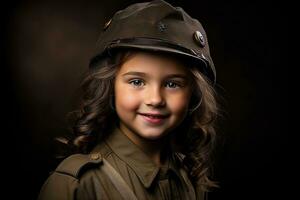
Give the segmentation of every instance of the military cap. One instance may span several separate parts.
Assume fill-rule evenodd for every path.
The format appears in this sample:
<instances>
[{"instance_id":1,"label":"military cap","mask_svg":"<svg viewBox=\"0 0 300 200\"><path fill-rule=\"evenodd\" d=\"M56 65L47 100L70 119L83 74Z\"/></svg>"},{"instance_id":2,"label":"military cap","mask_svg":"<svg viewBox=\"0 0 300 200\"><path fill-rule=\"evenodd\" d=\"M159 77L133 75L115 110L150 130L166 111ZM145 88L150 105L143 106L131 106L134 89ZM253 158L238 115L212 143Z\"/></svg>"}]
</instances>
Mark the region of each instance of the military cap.
<instances>
[{"instance_id":1,"label":"military cap","mask_svg":"<svg viewBox=\"0 0 300 200\"><path fill-rule=\"evenodd\" d=\"M210 55L209 47L206 33L201 23L197 20L191 17L180 7L174 7L170 4L162 0L155 0L150 2L138 3L133 4L124 9L117 12L114 15L104 26L96 46L96 50L90 62L90 67L93 67L97 60L106 55L110 50L122 48L134 48L144 50L168 52L185 56L199 63L199 68L202 73L207 76L212 83L216 83L216 72L213 61Z\"/></svg>"}]
</instances>

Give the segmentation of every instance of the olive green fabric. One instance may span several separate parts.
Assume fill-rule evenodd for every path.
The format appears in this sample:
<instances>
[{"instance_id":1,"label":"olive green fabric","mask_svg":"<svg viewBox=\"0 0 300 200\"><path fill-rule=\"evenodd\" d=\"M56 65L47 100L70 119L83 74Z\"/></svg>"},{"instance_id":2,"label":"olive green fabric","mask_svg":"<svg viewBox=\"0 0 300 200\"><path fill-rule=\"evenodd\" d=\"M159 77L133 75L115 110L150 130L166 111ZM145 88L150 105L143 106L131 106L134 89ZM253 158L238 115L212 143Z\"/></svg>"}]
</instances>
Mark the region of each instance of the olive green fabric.
<instances>
[{"instance_id":1,"label":"olive green fabric","mask_svg":"<svg viewBox=\"0 0 300 200\"><path fill-rule=\"evenodd\" d=\"M148 156L116 127L114 132L103 142L96 146L96 148L88 155L81 154L72 156L64 160L45 182L42 188L38 199L43 200L69 200L73 199L84 200L118 200L123 199L121 194L110 180L108 176L103 170L103 166L102 157L118 172L137 198L142 200L187 199L191 200L195 199L204 200L204 194L200 189L195 189L189 180L187 174L183 169L178 155L172 154L164 166L160 167L156 166Z\"/></svg>"},{"instance_id":2,"label":"olive green fabric","mask_svg":"<svg viewBox=\"0 0 300 200\"><path fill-rule=\"evenodd\" d=\"M122 49L135 48L145 50L166 52L186 57L195 62L203 74L207 76L212 83L216 83L216 72L213 61L211 57L210 52L207 35L201 23L196 19L190 16L180 7L175 7L163 0L156 0L143 3L136 3L131 5L126 8L115 13L111 19L104 25L104 28L100 35L90 63L91 67L95 66L101 58L106 57L108 52L117 49L124 48Z\"/></svg>"}]
</instances>

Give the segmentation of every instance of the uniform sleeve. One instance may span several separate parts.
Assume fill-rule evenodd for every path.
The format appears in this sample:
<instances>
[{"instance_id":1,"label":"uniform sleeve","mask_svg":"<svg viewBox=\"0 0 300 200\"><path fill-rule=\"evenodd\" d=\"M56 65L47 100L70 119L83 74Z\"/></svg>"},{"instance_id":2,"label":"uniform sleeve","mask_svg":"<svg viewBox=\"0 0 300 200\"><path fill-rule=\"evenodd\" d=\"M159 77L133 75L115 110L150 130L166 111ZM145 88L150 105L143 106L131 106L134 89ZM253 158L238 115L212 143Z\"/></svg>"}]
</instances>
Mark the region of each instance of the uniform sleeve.
<instances>
[{"instance_id":1,"label":"uniform sleeve","mask_svg":"<svg viewBox=\"0 0 300 200\"><path fill-rule=\"evenodd\" d=\"M38 198L38 200L75 200L76 198L76 190L78 186L78 179L72 176L65 174L57 172L54 172L53 174L48 177L41 189Z\"/></svg>"}]
</instances>

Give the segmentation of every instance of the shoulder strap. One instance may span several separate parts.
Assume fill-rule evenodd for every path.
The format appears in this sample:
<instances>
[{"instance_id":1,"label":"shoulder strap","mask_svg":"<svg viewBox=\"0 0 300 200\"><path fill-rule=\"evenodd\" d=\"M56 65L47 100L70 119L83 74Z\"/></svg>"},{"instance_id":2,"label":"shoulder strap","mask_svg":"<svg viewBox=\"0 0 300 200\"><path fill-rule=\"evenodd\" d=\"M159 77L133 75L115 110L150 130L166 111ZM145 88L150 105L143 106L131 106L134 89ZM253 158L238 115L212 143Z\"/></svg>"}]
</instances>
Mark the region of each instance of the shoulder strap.
<instances>
[{"instance_id":1,"label":"shoulder strap","mask_svg":"<svg viewBox=\"0 0 300 200\"><path fill-rule=\"evenodd\" d=\"M112 183L120 193L125 200L137 200L137 197L135 195L121 176L109 163L108 161L107 161L103 158L102 157L100 153L94 153L90 154L75 154L70 156L61 162L59 166L57 167L55 171L61 173L67 174L76 178L79 178L80 174L82 173L85 168L86 170L88 166L95 165L102 163L102 164L101 168L111 181Z\"/></svg>"},{"instance_id":2,"label":"shoulder strap","mask_svg":"<svg viewBox=\"0 0 300 200\"><path fill-rule=\"evenodd\" d=\"M87 169L87 166L90 166L99 164L102 162L102 158L101 154L97 153L92 153L94 154L75 154L68 157L59 164L55 171L58 172L62 173L67 174L76 178L79 178L80 174L82 173L83 169Z\"/></svg>"},{"instance_id":3,"label":"shoulder strap","mask_svg":"<svg viewBox=\"0 0 300 200\"><path fill-rule=\"evenodd\" d=\"M113 184L120 193L125 200L137 200L137 198L133 192L121 176L109 163L109 162L104 159L102 160L103 164L101 168L104 172L109 178Z\"/></svg>"}]
</instances>

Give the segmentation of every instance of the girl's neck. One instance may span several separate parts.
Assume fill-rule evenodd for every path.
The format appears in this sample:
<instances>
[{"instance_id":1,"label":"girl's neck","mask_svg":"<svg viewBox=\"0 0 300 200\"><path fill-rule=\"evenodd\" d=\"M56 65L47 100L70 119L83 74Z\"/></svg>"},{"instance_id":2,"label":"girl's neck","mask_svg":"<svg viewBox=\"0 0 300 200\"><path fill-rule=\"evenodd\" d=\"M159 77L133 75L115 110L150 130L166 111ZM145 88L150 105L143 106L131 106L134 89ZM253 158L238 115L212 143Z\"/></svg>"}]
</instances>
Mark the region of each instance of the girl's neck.
<instances>
[{"instance_id":1,"label":"girl's neck","mask_svg":"<svg viewBox=\"0 0 300 200\"><path fill-rule=\"evenodd\" d=\"M142 138L143 139L138 142L140 143L134 143L136 144L144 151L157 166L159 166L163 165L166 159L166 153L165 153L167 142L165 138L157 140L146 140Z\"/></svg>"},{"instance_id":2,"label":"girl's neck","mask_svg":"<svg viewBox=\"0 0 300 200\"><path fill-rule=\"evenodd\" d=\"M166 145L167 147L167 138L165 137L160 139L154 140L145 139L138 135L134 133L122 125L119 127L122 132L134 143L145 153L146 153L151 160L158 166L160 166L164 164L166 159L166 155L165 151L167 150Z\"/></svg>"}]
</instances>

